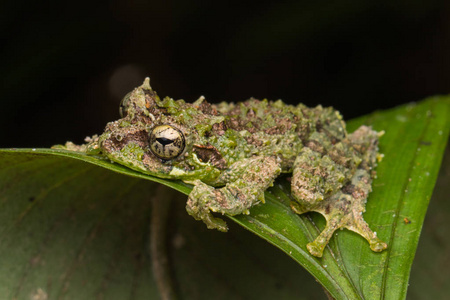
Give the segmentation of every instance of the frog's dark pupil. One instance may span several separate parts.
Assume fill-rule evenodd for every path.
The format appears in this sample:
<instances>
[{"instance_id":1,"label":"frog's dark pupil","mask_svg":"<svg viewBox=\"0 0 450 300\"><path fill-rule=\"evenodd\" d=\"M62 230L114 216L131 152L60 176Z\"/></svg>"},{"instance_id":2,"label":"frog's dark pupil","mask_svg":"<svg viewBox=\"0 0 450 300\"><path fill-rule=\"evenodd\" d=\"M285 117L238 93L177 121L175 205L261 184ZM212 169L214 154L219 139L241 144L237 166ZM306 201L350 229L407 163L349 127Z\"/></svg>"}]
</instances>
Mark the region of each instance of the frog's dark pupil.
<instances>
[{"instance_id":1,"label":"frog's dark pupil","mask_svg":"<svg viewBox=\"0 0 450 300\"><path fill-rule=\"evenodd\" d=\"M160 138L156 138L157 141L164 146L171 144L175 141L167 138L162 137Z\"/></svg>"}]
</instances>

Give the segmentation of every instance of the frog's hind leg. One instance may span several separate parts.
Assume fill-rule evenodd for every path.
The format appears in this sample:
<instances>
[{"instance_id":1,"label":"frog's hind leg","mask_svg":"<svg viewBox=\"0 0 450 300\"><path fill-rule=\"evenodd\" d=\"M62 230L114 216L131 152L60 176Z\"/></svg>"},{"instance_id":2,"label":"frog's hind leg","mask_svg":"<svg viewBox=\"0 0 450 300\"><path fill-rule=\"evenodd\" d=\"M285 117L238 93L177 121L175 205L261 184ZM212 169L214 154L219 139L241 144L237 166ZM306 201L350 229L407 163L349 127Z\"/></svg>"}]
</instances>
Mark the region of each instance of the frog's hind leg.
<instances>
[{"instance_id":1,"label":"frog's hind leg","mask_svg":"<svg viewBox=\"0 0 450 300\"><path fill-rule=\"evenodd\" d=\"M274 179L280 174L281 169L275 157L270 157L258 156L238 161L219 177L218 182L226 185L221 188L215 188L204 183L199 180L194 181L195 186L189 196L186 208L188 213L196 219L201 220L211 229L217 229L221 231L228 231L225 221L212 215L210 211L231 215L235 215L244 213L248 214L250 207L260 202L264 202L264 191L273 184Z\"/></svg>"},{"instance_id":2,"label":"frog's hind leg","mask_svg":"<svg viewBox=\"0 0 450 300\"><path fill-rule=\"evenodd\" d=\"M327 224L325 228L315 240L307 245L308 250L315 256L321 257L323 250L336 229L341 228L346 228L359 234L366 239L369 243L372 251L379 252L387 248L387 244L378 238L375 232L372 231L364 220L362 215L365 210L365 204L368 194L371 189L371 182L369 173L362 169L358 169L352 178L351 182L347 184L344 188L316 205L311 211L317 211L325 217Z\"/></svg>"},{"instance_id":3,"label":"frog's hind leg","mask_svg":"<svg viewBox=\"0 0 450 300\"><path fill-rule=\"evenodd\" d=\"M353 210L353 215L352 222L347 223L346 228L355 232L361 235L369 242L371 250L376 252L380 252L387 248L387 244L378 238L376 233L371 230L362 215L365 210L365 204L368 195L372 189L371 185L373 174L373 170L376 166L378 161L382 156L378 154L378 138L384 134L384 132L377 132L366 126L361 126L349 136L349 141L350 140L354 149L360 153L362 153L362 161L352 178L351 183L344 188L344 192L352 196L356 204Z\"/></svg>"},{"instance_id":4,"label":"frog's hind leg","mask_svg":"<svg viewBox=\"0 0 450 300\"><path fill-rule=\"evenodd\" d=\"M351 171L343 166L332 160L330 156L322 154L306 146L296 159L294 164L293 177L291 183L291 191L295 200L291 201L291 207L295 213L302 214L311 211L315 211L320 213L327 219L327 225L314 242L308 244L307 247L310 253L317 257L321 257L324 249L336 229L343 227L345 223L345 212L338 209L334 209L335 202L339 200L340 190L349 176Z\"/></svg>"},{"instance_id":5,"label":"frog's hind leg","mask_svg":"<svg viewBox=\"0 0 450 300\"><path fill-rule=\"evenodd\" d=\"M328 147L321 147L327 143L326 135L322 133L313 133L295 161L291 186L292 195L294 198L291 204L293 211L300 214L310 211L315 211L321 213L327 221L326 227L316 240L308 245L308 250L314 255L320 257L325 247L335 230L339 228L346 228L355 232L367 239L372 250L378 252L387 248L387 244L380 240L363 219L362 214L365 210L365 204L371 189L372 178L374 174L373 170L379 157L377 150L378 137L382 134L374 131L369 127L362 126L343 140L334 144L330 142Z\"/></svg>"}]
</instances>

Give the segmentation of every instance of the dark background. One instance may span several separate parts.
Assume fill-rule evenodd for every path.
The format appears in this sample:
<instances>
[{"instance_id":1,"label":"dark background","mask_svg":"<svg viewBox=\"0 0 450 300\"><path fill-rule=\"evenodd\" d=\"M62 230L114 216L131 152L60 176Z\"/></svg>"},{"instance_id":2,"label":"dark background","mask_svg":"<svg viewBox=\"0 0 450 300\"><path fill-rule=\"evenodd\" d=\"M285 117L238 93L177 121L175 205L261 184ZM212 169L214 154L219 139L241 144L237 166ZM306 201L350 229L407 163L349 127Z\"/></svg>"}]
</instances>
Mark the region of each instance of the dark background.
<instances>
[{"instance_id":1,"label":"dark background","mask_svg":"<svg viewBox=\"0 0 450 300\"><path fill-rule=\"evenodd\" d=\"M296 103L332 105L341 111L347 119L403 103L419 100L429 95L449 93L450 87L450 1L374 1L352 0L328 1L277 1L252 3L216 1L94 1L83 3L75 1L48 2L18 1L3 1L0 5L0 35L2 42L0 50L1 98L0 147L47 147L70 140L80 144L86 135L101 133L107 122L118 118L118 105L123 95L142 82L145 76L150 76L152 85L159 95L192 101L203 95L210 101L240 101L253 96L259 98L282 99L289 103Z\"/></svg>"}]
</instances>

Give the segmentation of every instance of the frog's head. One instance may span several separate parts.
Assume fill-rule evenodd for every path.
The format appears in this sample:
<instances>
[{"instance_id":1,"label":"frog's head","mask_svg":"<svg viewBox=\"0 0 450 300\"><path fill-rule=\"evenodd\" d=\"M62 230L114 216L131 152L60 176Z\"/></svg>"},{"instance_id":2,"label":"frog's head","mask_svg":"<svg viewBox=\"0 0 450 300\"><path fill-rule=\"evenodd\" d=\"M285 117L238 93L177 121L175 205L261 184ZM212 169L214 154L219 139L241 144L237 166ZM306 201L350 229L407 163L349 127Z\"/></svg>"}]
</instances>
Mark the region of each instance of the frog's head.
<instances>
[{"instance_id":1,"label":"frog's head","mask_svg":"<svg viewBox=\"0 0 450 300\"><path fill-rule=\"evenodd\" d=\"M168 98L161 100L155 92L150 87L149 78L146 78L143 84L126 95L120 105L120 114L122 118L116 121L108 123L104 133L99 137L98 146L101 152L113 161L144 173L163 178L182 179L186 180L199 179L213 180L220 172L214 165L202 162L195 153L195 148L202 143L206 131L210 127L204 125L212 122L210 116L204 115L197 107L204 100L200 99L193 104L186 103L182 100L175 100Z\"/></svg>"}]
</instances>

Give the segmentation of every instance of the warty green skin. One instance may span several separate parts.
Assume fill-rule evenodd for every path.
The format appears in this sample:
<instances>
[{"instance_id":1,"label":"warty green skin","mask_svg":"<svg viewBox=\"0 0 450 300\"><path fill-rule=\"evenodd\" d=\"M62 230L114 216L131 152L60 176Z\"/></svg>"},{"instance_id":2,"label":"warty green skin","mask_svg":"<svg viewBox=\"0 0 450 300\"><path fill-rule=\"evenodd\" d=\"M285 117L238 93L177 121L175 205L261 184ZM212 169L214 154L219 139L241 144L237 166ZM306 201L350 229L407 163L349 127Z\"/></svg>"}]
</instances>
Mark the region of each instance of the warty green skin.
<instances>
[{"instance_id":1,"label":"warty green skin","mask_svg":"<svg viewBox=\"0 0 450 300\"><path fill-rule=\"evenodd\" d=\"M105 155L111 160L143 173L163 178L178 179L194 185L186 206L188 213L211 228L227 231L227 224L210 212L233 215L247 213L253 205L264 202L264 191L271 186L280 173L292 173L292 209L300 214L310 211L316 211L324 215L327 221L327 226L315 241L306 245L311 254L321 258L324 249L335 230L345 227L358 233L368 240L373 251L383 251L387 246L370 229L362 217L375 172L373 170L379 157L377 145L380 134L363 125L352 134L347 134L341 115L334 109L320 106L309 108L301 104L295 106L287 105L280 100L273 101L251 99L241 103L222 103L214 106L206 102L203 97L192 103L166 98L161 100L151 88L148 77L142 85L127 95L121 105L121 110L125 116L116 121L108 123L104 133L80 148L67 147L71 149L84 151L89 154ZM177 158L164 160L153 154L149 142L149 136L155 126L171 125L184 135L185 145L183 152Z\"/></svg>"}]
</instances>

